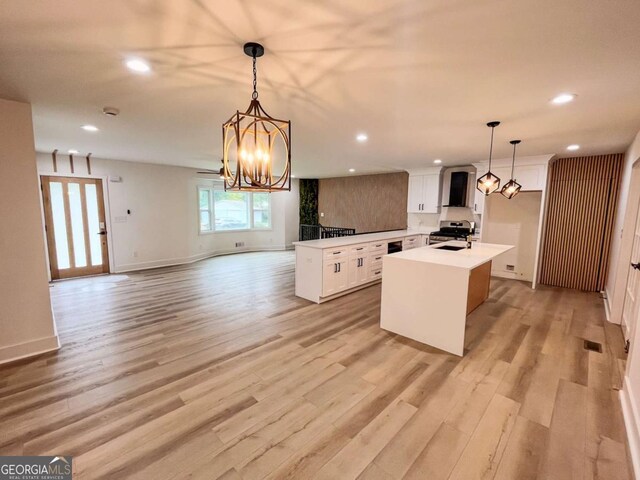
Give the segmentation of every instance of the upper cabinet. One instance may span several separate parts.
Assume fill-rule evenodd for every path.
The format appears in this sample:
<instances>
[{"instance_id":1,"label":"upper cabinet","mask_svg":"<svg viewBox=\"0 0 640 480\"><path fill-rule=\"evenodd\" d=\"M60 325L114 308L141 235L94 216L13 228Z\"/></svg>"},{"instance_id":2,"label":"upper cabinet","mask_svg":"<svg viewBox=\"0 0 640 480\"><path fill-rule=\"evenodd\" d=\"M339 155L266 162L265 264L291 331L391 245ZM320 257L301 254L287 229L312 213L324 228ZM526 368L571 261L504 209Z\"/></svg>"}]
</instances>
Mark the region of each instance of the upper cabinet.
<instances>
[{"instance_id":1,"label":"upper cabinet","mask_svg":"<svg viewBox=\"0 0 640 480\"><path fill-rule=\"evenodd\" d=\"M552 157L550 154L545 156L529 157L524 157L516 160L514 171L514 177L517 182L522 185L521 191L543 191L546 187L548 163ZM496 176L500 178L500 188L511 179L511 165L509 159L502 159L493 164L491 170ZM473 207L474 212L478 214L482 214L484 210L485 199L483 194L476 190L475 195L475 201ZM486 173L488 166L487 162L473 164L477 170L476 179ZM494 194L500 194L498 189Z\"/></svg>"},{"instance_id":2,"label":"upper cabinet","mask_svg":"<svg viewBox=\"0 0 640 480\"><path fill-rule=\"evenodd\" d=\"M439 213L440 201L440 189L441 181L440 168L434 168L425 172L415 173L410 173L409 179L408 198L407 211L410 213Z\"/></svg>"},{"instance_id":3,"label":"upper cabinet","mask_svg":"<svg viewBox=\"0 0 640 480\"><path fill-rule=\"evenodd\" d=\"M540 191L545 189L546 183L546 175L547 165L524 165L517 167L514 171L514 176L517 182L521 184L524 191Z\"/></svg>"}]
</instances>

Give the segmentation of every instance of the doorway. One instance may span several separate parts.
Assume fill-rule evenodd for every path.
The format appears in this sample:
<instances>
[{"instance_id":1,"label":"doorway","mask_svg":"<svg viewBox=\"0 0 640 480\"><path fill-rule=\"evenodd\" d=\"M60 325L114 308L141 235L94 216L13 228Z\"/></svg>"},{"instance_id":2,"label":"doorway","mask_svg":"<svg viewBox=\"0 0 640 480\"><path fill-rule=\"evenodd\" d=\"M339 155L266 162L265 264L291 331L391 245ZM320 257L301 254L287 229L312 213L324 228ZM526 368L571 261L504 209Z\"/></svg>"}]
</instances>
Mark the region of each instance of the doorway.
<instances>
[{"instance_id":1,"label":"doorway","mask_svg":"<svg viewBox=\"0 0 640 480\"><path fill-rule=\"evenodd\" d=\"M640 218L640 212L636 217L630 260L628 271L623 308L622 313L621 325L625 340L629 340L638 314L640 313Z\"/></svg>"},{"instance_id":2,"label":"doorway","mask_svg":"<svg viewBox=\"0 0 640 480\"><path fill-rule=\"evenodd\" d=\"M109 258L107 242L102 179L53 176L41 176L46 234L52 280L82 276L109 273Z\"/></svg>"}]
</instances>

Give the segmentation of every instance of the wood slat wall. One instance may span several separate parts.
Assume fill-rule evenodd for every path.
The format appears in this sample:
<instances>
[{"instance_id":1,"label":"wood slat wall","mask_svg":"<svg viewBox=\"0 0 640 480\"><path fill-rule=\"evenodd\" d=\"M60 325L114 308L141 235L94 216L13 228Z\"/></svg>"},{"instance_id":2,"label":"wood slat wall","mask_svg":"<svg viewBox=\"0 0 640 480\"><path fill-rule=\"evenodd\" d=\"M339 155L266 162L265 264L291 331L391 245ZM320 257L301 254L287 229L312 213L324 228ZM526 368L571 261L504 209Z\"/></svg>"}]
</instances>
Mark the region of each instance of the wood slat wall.
<instances>
[{"instance_id":1,"label":"wood slat wall","mask_svg":"<svg viewBox=\"0 0 640 480\"><path fill-rule=\"evenodd\" d=\"M589 291L603 291L606 280L609 253L620 180L623 164L624 154L609 154L596 156L565 158L559 159L551 164L548 192L548 205L545 226L540 276L540 283L550 285Z\"/></svg>"},{"instance_id":2,"label":"wood slat wall","mask_svg":"<svg viewBox=\"0 0 640 480\"><path fill-rule=\"evenodd\" d=\"M326 226L333 226L347 228L355 228L357 233L362 233L388 230L407 229L408 172L399 172L395 173L329 178L319 179L318 210L325 215L319 219L320 223Z\"/></svg>"}]
</instances>

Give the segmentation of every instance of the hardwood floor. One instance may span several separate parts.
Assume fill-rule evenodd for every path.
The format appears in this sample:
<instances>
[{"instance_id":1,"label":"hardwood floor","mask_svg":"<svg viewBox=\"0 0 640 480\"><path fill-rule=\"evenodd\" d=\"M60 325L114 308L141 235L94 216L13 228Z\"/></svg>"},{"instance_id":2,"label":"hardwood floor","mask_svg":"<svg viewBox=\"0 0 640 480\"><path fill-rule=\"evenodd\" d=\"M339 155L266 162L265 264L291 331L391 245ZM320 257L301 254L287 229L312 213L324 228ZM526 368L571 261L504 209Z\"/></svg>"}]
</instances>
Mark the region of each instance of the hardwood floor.
<instances>
[{"instance_id":1,"label":"hardwood floor","mask_svg":"<svg viewBox=\"0 0 640 480\"><path fill-rule=\"evenodd\" d=\"M318 306L294 297L292 252L275 252L220 257L185 266L55 283L50 291L63 347L60 352L0 367L0 454L73 454L76 478L373 479L630 479L624 429L618 397L625 357L620 329L605 322L601 299L597 295L543 286L534 292L521 282L493 279L490 299L468 317L466 355L461 359L378 329L380 285ZM583 349L584 338L602 343L603 354Z\"/></svg>"}]
</instances>

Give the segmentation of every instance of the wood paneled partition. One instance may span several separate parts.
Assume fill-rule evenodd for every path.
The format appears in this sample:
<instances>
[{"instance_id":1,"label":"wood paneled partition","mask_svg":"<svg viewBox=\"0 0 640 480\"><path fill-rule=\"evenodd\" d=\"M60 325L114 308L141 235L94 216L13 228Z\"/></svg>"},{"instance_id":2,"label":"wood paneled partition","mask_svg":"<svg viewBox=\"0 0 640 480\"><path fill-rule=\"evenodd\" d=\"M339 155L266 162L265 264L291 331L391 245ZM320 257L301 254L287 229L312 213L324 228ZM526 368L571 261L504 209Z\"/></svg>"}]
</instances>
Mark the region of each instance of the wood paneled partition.
<instances>
[{"instance_id":1,"label":"wood paneled partition","mask_svg":"<svg viewBox=\"0 0 640 480\"><path fill-rule=\"evenodd\" d=\"M342 177L319 179L318 211L325 215L319 218L320 223L326 226L333 226L347 228L355 228L357 233L362 233L407 228L408 173L404 172L395 173Z\"/></svg>"},{"instance_id":2,"label":"wood paneled partition","mask_svg":"<svg viewBox=\"0 0 640 480\"><path fill-rule=\"evenodd\" d=\"M540 283L550 285L589 291L603 291L606 280L609 252L624 154L609 154L596 156L565 158L559 159L551 164L549 174L548 199L540 274Z\"/></svg>"}]
</instances>

